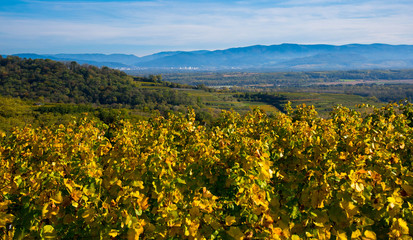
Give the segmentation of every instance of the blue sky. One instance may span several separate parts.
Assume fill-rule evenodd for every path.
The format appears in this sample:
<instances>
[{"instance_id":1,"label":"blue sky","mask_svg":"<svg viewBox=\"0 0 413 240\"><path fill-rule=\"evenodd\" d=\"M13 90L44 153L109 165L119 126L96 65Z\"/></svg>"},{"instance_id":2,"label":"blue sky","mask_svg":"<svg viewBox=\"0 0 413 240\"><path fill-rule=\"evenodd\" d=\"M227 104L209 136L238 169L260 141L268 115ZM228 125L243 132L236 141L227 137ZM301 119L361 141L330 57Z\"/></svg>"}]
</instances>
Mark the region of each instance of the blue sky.
<instances>
[{"instance_id":1,"label":"blue sky","mask_svg":"<svg viewBox=\"0 0 413 240\"><path fill-rule=\"evenodd\" d=\"M220 49L261 44L266 45L286 43L315 44L321 43L339 45L353 43L366 43L413 44L413 0L295 0L254 0L238 0L216 1L197 0L191 1L181 0L103 1L90 0L60 1L38 0L0 0L0 54L9 54L26 52L41 53L123 53L141 56L161 51L181 50Z\"/></svg>"}]
</instances>

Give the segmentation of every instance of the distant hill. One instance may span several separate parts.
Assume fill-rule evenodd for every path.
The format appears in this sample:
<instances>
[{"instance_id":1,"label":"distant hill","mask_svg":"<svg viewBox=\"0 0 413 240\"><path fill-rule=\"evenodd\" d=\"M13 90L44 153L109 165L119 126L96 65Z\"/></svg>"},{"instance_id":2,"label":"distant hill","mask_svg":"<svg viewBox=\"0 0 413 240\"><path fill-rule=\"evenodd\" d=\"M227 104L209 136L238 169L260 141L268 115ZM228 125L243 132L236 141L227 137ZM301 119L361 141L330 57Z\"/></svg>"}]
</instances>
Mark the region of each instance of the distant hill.
<instances>
[{"instance_id":1,"label":"distant hill","mask_svg":"<svg viewBox=\"0 0 413 240\"><path fill-rule=\"evenodd\" d=\"M48 58L59 61L76 61L82 64L85 63L98 66L106 66L114 68L128 68L169 69L194 68L202 70L258 69L265 70L337 70L390 68L394 69L409 68L413 68L413 45L361 44L352 44L339 46L322 44L314 45L283 44L269 46L259 45L211 51L204 50L196 51L182 51L162 52L142 57L138 57L133 55L119 54L49 54L45 55L27 54L16 54L17 56L25 58Z\"/></svg>"}]
</instances>

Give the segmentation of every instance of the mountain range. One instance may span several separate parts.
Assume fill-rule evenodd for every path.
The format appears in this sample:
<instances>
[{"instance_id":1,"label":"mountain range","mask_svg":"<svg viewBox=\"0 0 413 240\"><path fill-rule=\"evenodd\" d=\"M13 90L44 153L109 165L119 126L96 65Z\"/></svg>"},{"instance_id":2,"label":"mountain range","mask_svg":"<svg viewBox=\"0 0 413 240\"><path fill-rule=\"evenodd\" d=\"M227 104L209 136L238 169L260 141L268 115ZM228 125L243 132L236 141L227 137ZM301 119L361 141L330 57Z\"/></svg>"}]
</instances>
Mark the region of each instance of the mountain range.
<instances>
[{"instance_id":1,"label":"mountain range","mask_svg":"<svg viewBox=\"0 0 413 240\"><path fill-rule=\"evenodd\" d=\"M221 50L177 51L161 52L141 57L125 54L41 54L23 53L14 55L24 58L46 58L59 61L75 61L81 64L88 64L98 66L107 66L112 68L125 69L180 70L184 69L207 70L320 70L378 69L392 69L413 68L413 45L364 44L332 45L321 44L313 45L287 44L265 46L259 45Z\"/></svg>"}]
</instances>

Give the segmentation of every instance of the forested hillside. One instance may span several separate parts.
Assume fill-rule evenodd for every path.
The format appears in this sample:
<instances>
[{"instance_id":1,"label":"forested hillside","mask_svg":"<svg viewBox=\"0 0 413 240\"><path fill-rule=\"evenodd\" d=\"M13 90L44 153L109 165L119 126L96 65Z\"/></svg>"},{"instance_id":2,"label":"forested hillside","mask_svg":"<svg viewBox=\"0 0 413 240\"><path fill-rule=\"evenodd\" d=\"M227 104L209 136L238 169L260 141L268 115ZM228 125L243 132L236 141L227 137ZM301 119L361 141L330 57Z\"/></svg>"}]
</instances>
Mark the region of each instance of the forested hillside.
<instances>
[{"instance_id":1,"label":"forested hillside","mask_svg":"<svg viewBox=\"0 0 413 240\"><path fill-rule=\"evenodd\" d=\"M197 104L194 100L190 98L184 93L176 91L167 87L153 90L149 87L141 86L145 82L160 82L161 79L156 76L149 78L134 78L120 71L111 69L104 67L100 68L88 65L80 65L75 62L62 63L50 60L38 59L24 59L10 56L6 58L0 58L0 95L49 102L74 103L84 103L103 104L107 105L116 104L131 106L160 104L167 105L184 105ZM175 87L180 86L175 83Z\"/></svg>"}]
</instances>

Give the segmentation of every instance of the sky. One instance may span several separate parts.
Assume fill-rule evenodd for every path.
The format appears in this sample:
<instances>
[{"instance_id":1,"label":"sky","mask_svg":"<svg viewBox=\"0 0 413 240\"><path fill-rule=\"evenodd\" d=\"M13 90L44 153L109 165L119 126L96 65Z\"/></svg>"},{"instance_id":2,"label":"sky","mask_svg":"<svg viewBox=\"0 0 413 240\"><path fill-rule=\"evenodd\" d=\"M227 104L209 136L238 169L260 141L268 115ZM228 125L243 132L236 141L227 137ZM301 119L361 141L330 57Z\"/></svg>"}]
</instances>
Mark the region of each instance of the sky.
<instances>
[{"instance_id":1,"label":"sky","mask_svg":"<svg viewBox=\"0 0 413 240\"><path fill-rule=\"evenodd\" d=\"M59 1L39 0L0 0L0 54L31 53L45 54L64 53L121 53L142 56L162 51L214 50L255 45L269 45L286 43L309 44L326 44L341 45L354 43L367 44L375 43L398 44L413 44L413 0L253 0L234 0L218 1L194 0L190 1L152 0L130 1L90 0Z\"/></svg>"}]
</instances>

